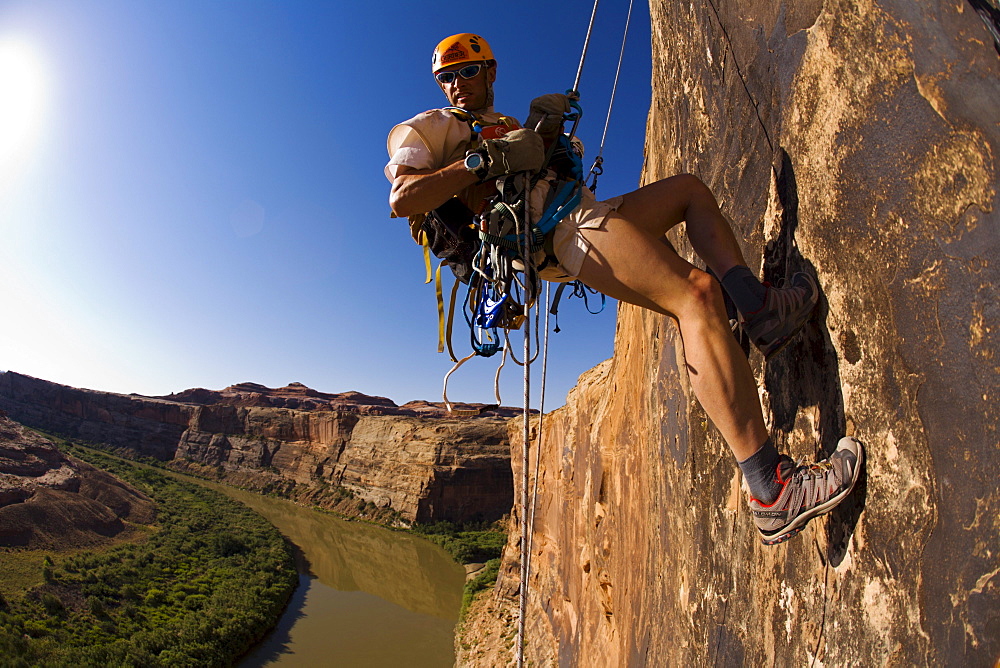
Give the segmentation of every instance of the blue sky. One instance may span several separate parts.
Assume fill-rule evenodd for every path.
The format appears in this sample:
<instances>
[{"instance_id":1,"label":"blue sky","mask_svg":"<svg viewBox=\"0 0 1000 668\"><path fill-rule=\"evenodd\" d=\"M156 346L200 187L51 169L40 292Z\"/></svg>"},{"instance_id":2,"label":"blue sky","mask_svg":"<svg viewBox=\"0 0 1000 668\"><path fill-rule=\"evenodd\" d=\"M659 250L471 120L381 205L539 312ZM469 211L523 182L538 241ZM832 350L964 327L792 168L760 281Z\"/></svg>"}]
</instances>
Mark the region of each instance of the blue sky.
<instances>
[{"instance_id":1,"label":"blue sky","mask_svg":"<svg viewBox=\"0 0 1000 668\"><path fill-rule=\"evenodd\" d=\"M0 173L0 368L85 388L156 395L194 387L220 388L246 380L277 387L295 381L329 392L356 390L404 402L415 399L437 400L450 360L437 352L434 290L423 283L422 257L402 221L388 218L385 136L394 124L445 101L429 74L430 52L439 39L458 32L478 32L489 40L498 59L497 110L523 119L531 97L572 86L590 14L589 2L568 14L565 2L509 2L497 7L453 2L150 2L103 0L4 0L0 7ZM648 7L636 2L605 155L606 170L597 195L608 197L636 188L641 168L650 86ZM573 299L560 307L561 333L551 336L547 407L560 406L579 374L612 354L616 305L592 317ZM600 142L629 1L602 1L580 86L585 114L579 133L588 148L588 167ZM496 358L469 362L450 381L449 396L454 400L491 401ZM522 397L520 368L508 365L502 386L504 403L517 405Z\"/></svg>"}]
</instances>

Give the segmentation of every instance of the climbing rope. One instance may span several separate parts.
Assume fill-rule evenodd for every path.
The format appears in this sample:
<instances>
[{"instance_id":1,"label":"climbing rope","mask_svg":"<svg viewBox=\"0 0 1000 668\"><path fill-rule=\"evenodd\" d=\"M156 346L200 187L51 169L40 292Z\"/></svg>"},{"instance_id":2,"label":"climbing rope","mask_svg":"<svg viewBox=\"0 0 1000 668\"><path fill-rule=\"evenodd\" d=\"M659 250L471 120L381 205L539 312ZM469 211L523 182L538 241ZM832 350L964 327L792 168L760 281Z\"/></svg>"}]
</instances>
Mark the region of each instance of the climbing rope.
<instances>
[{"instance_id":1,"label":"climbing rope","mask_svg":"<svg viewBox=\"0 0 1000 668\"><path fill-rule=\"evenodd\" d=\"M599 2L599 0L595 0L586 35L578 68L572 89L572 93L578 94L579 84L581 78L585 60L589 46L590 39L592 34L594 23Z\"/></svg>"},{"instance_id":2,"label":"climbing rope","mask_svg":"<svg viewBox=\"0 0 1000 668\"><path fill-rule=\"evenodd\" d=\"M759 104L751 92L745 78L736 55L736 51L732 45L732 41L719 13L714 0L708 0L717 20L728 45L728 50L732 54L733 62L736 68L738 76L754 110L758 122L763 132L769 147L773 153L774 147L765 123L761 117Z\"/></svg>"},{"instance_id":3,"label":"climbing rope","mask_svg":"<svg viewBox=\"0 0 1000 668\"><path fill-rule=\"evenodd\" d=\"M542 348L542 367L536 451L530 505L526 527L526 546L523 563L525 576L523 579L525 583L525 590L527 594L527 576L531 571L531 559L533 544L533 531L537 506L537 496L544 428L544 409L547 367L549 327L549 316L550 284L546 284L545 306L546 310L545 319L545 333ZM519 632L522 631L523 621L519 623ZM528 466L528 458L525 458L524 465ZM526 440L524 449L528 449L528 441ZM523 653L523 632L521 638Z\"/></svg>"},{"instance_id":4,"label":"climbing rope","mask_svg":"<svg viewBox=\"0 0 1000 668\"><path fill-rule=\"evenodd\" d=\"M542 448L545 390L549 338L550 288L546 284L544 338L541 346L542 368L539 414L533 485L529 496L530 471L530 363L532 359L530 347L530 314L529 299L524 302L525 329L524 336L524 394L521 499L520 577L517 633L515 659L517 668L524 668L524 641L534 524L536 511L539 470ZM630 0L622 43L606 120L598 153L590 173L594 176L592 188L596 188L597 176L603 173L603 152L621 69L633 4ZM599 0L595 0L580 60L573 87L568 94L573 101L579 99L579 84L593 29ZM530 250L529 234L525 233L523 254L526 278L528 271L534 271ZM524 230L530 227L529 214L525 206L524 219ZM569 138L575 134L581 114L577 114ZM586 289L582 295L586 302ZM536 340L537 336L537 317L536 313ZM559 295L565 284L560 287Z\"/></svg>"},{"instance_id":5,"label":"climbing rope","mask_svg":"<svg viewBox=\"0 0 1000 668\"><path fill-rule=\"evenodd\" d=\"M588 179L592 174L593 178L590 188L592 191L596 191L598 177L603 173L603 153L619 79L626 45L628 32L633 5L633 0L630 0L618 62L604 127L599 148L592 167L588 175Z\"/></svg>"},{"instance_id":6,"label":"climbing rope","mask_svg":"<svg viewBox=\"0 0 1000 668\"><path fill-rule=\"evenodd\" d=\"M522 459L521 517L522 529L520 562L522 566L519 590L518 640L517 654L519 667L523 665L523 648L527 601L528 573L526 566L529 559L528 535L530 531L528 526L529 494L528 490L530 457L530 364L531 354L530 301L525 298L524 303L525 327L524 332L524 348L523 353L525 362L523 366L524 392ZM529 272L535 271L531 258L530 239L527 232L530 227L530 207L524 206L523 224L518 231L524 241L521 250L526 279L530 282ZM530 179L523 173L521 177L526 182Z\"/></svg>"}]
</instances>

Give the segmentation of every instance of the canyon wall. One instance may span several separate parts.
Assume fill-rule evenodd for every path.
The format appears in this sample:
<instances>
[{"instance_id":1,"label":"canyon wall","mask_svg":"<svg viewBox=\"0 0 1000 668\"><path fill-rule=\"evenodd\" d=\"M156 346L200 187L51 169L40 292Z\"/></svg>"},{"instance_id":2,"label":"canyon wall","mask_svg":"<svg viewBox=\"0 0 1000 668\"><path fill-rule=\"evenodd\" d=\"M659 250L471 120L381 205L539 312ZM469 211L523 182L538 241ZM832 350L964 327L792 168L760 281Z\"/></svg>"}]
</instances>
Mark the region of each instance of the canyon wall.
<instances>
[{"instance_id":1,"label":"canyon wall","mask_svg":"<svg viewBox=\"0 0 1000 668\"><path fill-rule=\"evenodd\" d=\"M509 408L488 412L477 418L449 419L441 407L421 401L400 407L384 398L352 393L334 395L321 393L297 383L277 390L246 382L220 391L197 389L165 397L124 395L73 388L11 372L0 374L0 408L25 425L86 442L105 444L166 462L172 467L262 491L274 491L311 504L337 508L339 512L389 519L394 515L405 522L496 520L508 511L512 502L512 484L506 423Z\"/></svg>"},{"instance_id":2,"label":"canyon wall","mask_svg":"<svg viewBox=\"0 0 1000 668\"><path fill-rule=\"evenodd\" d=\"M544 418L530 582L525 655L530 665L603 666L995 665L1000 655L1000 443L997 433L998 235L997 156L1000 151L1000 59L985 18L963 0L923 3L900 0L757 0L690 3L652 0L653 99L647 129L645 183L683 172L695 173L715 191L754 269L773 282L800 270L814 273L823 293L813 319L792 345L765 363L755 350L751 355L769 428L781 450L806 461L826 455L846 432L867 444L867 470L851 498L782 546L764 547L750 519L733 457L690 393L680 340L670 320L630 306L620 307L614 358L583 375L565 407ZM475 605L456 643L461 665L494 666L511 662L521 513L517 513L496 591ZM681 229L670 240L686 257L693 257ZM515 470L521 446L512 432Z\"/></svg>"}]
</instances>

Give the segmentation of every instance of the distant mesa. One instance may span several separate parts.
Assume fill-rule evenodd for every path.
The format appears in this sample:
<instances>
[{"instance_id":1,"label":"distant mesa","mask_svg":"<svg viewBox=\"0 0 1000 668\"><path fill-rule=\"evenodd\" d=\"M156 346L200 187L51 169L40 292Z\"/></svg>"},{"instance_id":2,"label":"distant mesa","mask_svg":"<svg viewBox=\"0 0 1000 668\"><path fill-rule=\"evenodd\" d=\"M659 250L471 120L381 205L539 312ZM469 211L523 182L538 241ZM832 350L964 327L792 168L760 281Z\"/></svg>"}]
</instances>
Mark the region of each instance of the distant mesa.
<instances>
[{"instance_id":1,"label":"distant mesa","mask_svg":"<svg viewBox=\"0 0 1000 668\"><path fill-rule=\"evenodd\" d=\"M348 391L340 393L326 393L310 388L301 382L292 382L282 388L272 388L253 382L241 382L220 390L193 388L163 396L150 397L175 402L200 405L227 405L243 407L269 407L316 411L329 410L354 412L364 415L391 415L421 417L450 417L443 403L415 400L400 406L387 397L375 396L356 391ZM520 414L521 409L514 407L502 407L483 411L483 417L514 417ZM478 410L486 408L486 403L455 403L454 407L460 410Z\"/></svg>"}]
</instances>

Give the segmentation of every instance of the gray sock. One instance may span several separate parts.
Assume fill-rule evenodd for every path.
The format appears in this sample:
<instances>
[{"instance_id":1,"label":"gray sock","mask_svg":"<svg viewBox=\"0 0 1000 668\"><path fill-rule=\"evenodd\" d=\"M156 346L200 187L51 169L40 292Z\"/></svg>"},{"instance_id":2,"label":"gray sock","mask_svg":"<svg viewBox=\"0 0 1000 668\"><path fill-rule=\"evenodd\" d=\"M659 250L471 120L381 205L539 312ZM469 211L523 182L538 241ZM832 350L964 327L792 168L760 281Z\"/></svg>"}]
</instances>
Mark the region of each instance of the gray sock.
<instances>
[{"instance_id":1,"label":"gray sock","mask_svg":"<svg viewBox=\"0 0 1000 668\"><path fill-rule=\"evenodd\" d=\"M763 307L767 289L746 266L738 265L730 269L722 278L720 282L738 309L744 316L757 311Z\"/></svg>"},{"instance_id":2,"label":"gray sock","mask_svg":"<svg viewBox=\"0 0 1000 668\"><path fill-rule=\"evenodd\" d=\"M768 438L758 451L746 459L738 463L753 497L764 504L771 504L777 499L783 487L777 482L776 471L781 458L773 444L771 438Z\"/></svg>"}]
</instances>

